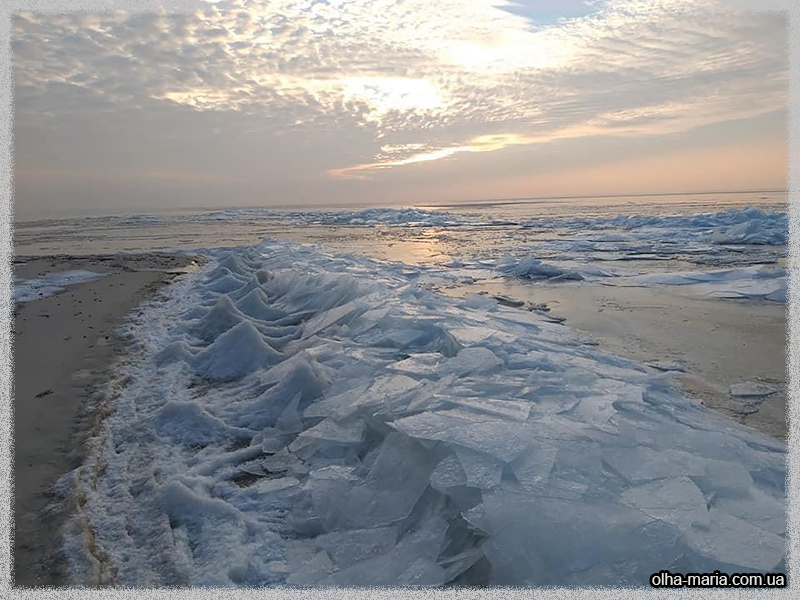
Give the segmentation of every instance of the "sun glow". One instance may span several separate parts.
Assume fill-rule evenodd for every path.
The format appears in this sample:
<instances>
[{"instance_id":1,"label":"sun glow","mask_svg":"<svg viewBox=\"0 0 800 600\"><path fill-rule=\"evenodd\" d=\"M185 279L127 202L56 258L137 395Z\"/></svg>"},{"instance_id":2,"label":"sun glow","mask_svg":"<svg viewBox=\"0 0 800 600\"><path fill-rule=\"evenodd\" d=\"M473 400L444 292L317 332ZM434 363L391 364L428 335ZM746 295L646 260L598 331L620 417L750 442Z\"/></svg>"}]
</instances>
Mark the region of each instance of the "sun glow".
<instances>
[{"instance_id":1,"label":"sun glow","mask_svg":"<svg viewBox=\"0 0 800 600\"><path fill-rule=\"evenodd\" d=\"M376 115L382 115L394 110L399 111L412 111L423 112L443 106L443 101L437 89L428 81L421 79L370 77L356 77L345 79L344 95L345 99L365 102Z\"/></svg>"}]
</instances>

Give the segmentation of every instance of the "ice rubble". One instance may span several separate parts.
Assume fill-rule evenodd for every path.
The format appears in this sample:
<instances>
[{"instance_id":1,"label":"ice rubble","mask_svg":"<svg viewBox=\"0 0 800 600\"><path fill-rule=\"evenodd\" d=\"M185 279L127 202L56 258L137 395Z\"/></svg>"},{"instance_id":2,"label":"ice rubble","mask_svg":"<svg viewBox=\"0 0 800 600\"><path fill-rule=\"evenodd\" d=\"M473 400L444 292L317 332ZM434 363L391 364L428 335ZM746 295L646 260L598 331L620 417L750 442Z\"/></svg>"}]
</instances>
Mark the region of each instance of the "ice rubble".
<instances>
[{"instance_id":1,"label":"ice rubble","mask_svg":"<svg viewBox=\"0 0 800 600\"><path fill-rule=\"evenodd\" d=\"M575 233L593 233L593 241L630 243L636 241L664 240L670 242L710 241L716 244L785 245L788 238L788 216L785 212L765 211L755 208L736 209L713 213L666 215L620 215L611 217L559 216L543 216L513 220L493 218L479 212L461 212L454 207L450 211L413 208L375 208L353 211L292 211L262 208L236 208L204 212L188 215L138 215L85 217L80 220L92 224L126 227L165 225L188 221L204 223L238 223L289 222L296 225L385 226L426 227L515 227L527 229L570 229ZM626 235L618 234L621 229Z\"/></svg>"},{"instance_id":2,"label":"ice rubble","mask_svg":"<svg viewBox=\"0 0 800 600\"><path fill-rule=\"evenodd\" d=\"M141 215L121 217L103 217L102 219L112 219L117 224L125 226L164 224L174 221L187 219L197 222L228 222L233 223L275 221L288 221L299 225L305 224L356 226L372 226L376 225L418 227L455 227L465 225L477 225L498 224L494 221L482 219L473 214L460 214L443 211L412 208L372 208L354 211L293 211L263 208L233 208L198 213L179 217L163 215L156 217L149 215ZM98 217L86 217L95 221Z\"/></svg>"},{"instance_id":3,"label":"ice rubble","mask_svg":"<svg viewBox=\"0 0 800 600\"><path fill-rule=\"evenodd\" d=\"M727 227L723 226L716 228L712 231L711 238L713 242L720 244L770 245L785 245L787 241L787 229L785 225L775 220L765 221L767 220L759 218L737 223Z\"/></svg>"},{"instance_id":4,"label":"ice rubble","mask_svg":"<svg viewBox=\"0 0 800 600\"><path fill-rule=\"evenodd\" d=\"M525 228L566 228L583 231L626 231L628 235L611 234L599 237L595 235L596 240L605 242L660 239L673 242L705 241L709 240L716 244L747 245L786 245L788 237L788 218L786 213L762 210L755 208L735 209L721 212L680 215L621 215L613 217L538 217L531 219L515 221L493 219L479 213L467 213L411 209L374 208L361 211L271 212L270 216L305 223L354 226L399 225L413 227L454 227L461 226L478 227L519 226ZM223 211L232 217L235 211Z\"/></svg>"},{"instance_id":5,"label":"ice rubble","mask_svg":"<svg viewBox=\"0 0 800 600\"><path fill-rule=\"evenodd\" d=\"M40 278L25 280L15 280L12 295L14 302L27 302L40 299L63 291L67 286L92 281L102 277L107 274L86 270L70 270L46 274Z\"/></svg>"},{"instance_id":6,"label":"ice rubble","mask_svg":"<svg viewBox=\"0 0 800 600\"><path fill-rule=\"evenodd\" d=\"M545 262L533 256L525 256L521 258L515 258L511 256L506 256L494 263L494 268L505 275L525 278L532 280L540 280L549 282L566 281L581 281L589 279L595 279L615 276L617 273L610 270L599 268L584 264L578 264L563 266Z\"/></svg>"},{"instance_id":7,"label":"ice rubble","mask_svg":"<svg viewBox=\"0 0 800 600\"><path fill-rule=\"evenodd\" d=\"M616 217L586 218L581 217L556 219L548 222L530 222L530 226L568 227L583 230L622 230L628 233L628 237L622 237L619 241L659 239L675 242L703 241L709 237L716 244L771 245L786 245L788 237L788 215L782 212L766 211L751 207L738 210L731 210L715 213L703 213L683 215L621 215Z\"/></svg>"},{"instance_id":8,"label":"ice rubble","mask_svg":"<svg viewBox=\"0 0 800 600\"><path fill-rule=\"evenodd\" d=\"M785 563L785 446L686 400L670 377L598 350L569 330L538 315L488 299L455 301L422 289L404 269L357 258L328 256L309 247L276 242L234 252L172 286L171 297L150 307L130 331L145 346L144 358L126 368L132 382L122 392L91 458L104 469L95 481L91 461L73 476L88 498L78 517L86 517L119 585L209 584L390 585L492 584L528 585L647 584L649 574L665 569L687 572L781 570ZM74 551L71 564L80 574L92 564Z\"/></svg>"},{"instance_id":9,"label":"ice rubble","mask_svg":"<svg viewBox=\"0 0 800 600\"><path fill-rule=\"evenodd\" d=\"M551 264L545 263L531 256L527 256L517 260L510 257L506 257L497 263L496 269L507 275L522 277L530 279L545 279L549 280L560 279L582 280L583 276L578 271L569 271Z\"/></svg>"}]
</instances>

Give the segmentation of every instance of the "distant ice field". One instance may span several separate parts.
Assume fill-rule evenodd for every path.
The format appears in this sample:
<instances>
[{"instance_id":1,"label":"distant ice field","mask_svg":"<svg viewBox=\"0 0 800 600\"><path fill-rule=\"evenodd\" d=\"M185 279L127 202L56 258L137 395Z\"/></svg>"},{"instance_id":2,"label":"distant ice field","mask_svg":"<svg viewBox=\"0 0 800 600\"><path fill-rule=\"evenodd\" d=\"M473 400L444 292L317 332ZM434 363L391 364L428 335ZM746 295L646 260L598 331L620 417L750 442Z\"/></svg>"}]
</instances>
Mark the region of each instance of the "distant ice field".
<instances>
[{"instance_id":1,"label":"distant ice field","mask_svg":"<svg viewBox=\"0 0 800 600\"><path fill-rule=\"evenodd\" d=\"M18 254L85 253L157 249L186 250L249 246L267 237L322 244L327 250L440 269L443 280L466 282L512 276L550 284L566 281L600 280L607 285L684 285L687 292L718 297L785 302L788 218L780 205L758 207L733 205L725 210L688 213L696 205L674 201L670 205L638 204L641 213L611 214L611 207L603 211L547 211L535 204L481 205L453 208L373 208L354 210L281 211L274 209L232 209L175 214L123 215L18 223L16 241Z\"/></svg>"},{"instance_id":2,"label":"distant ice field","mask_svg":"<svg viewBox=\"0 0 800 600\"><path fill-rule=\"evenodd\" d=\"M577 253L591 261L646 261L651 269L665 269L655 261L681 261L685 266L700 263L739 266L785 254L787 199L785 193L753 193L541 200L490 201L460 205L377 208L310 207L301 209L252 208L192 210L97 216L65 216L15 222L15 249L18 254L84 253L250 246L268 237L323 244L331 250L418 264L442 263L455 259L531 254L550 259ZM747 243L746 251L735 247Z\"/></svg>"}]
</instances>

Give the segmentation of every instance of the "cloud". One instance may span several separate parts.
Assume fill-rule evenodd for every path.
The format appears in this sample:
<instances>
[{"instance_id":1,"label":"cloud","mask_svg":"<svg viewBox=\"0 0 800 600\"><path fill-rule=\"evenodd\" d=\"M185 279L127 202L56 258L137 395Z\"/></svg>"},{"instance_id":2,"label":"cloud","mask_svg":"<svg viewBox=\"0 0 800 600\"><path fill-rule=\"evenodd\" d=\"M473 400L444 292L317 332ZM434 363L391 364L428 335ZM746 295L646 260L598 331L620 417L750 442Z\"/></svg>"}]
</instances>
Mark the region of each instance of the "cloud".
<instances>
[{"instance_id":1,"label":"cloud","mask_svg":"<svg viewBox=\"0 0 800 600\"><path fill-rule=\"evenodd\" d=\"M110 123L145 110L155 114L185 112L183 134L213 144L214 135L187 134L189 122L204 123L203 114L222 114L229 136L262 135L274 143L289 144L291 139L319 140L319 150L330 147L330 139L359 140L345 152L334 148L313 162L320 176L362 179L428 162L581 136L638 136L676 133L712 123L781 111L787 101L785 19L779 14L738 14L715 0L618 0L562 3L492 0L219 0L189 15L76 14L72 15L24 14L14 19L13 43L17 125L20 132L64 129L93 116Z\"/></svg>"}]
</instances>

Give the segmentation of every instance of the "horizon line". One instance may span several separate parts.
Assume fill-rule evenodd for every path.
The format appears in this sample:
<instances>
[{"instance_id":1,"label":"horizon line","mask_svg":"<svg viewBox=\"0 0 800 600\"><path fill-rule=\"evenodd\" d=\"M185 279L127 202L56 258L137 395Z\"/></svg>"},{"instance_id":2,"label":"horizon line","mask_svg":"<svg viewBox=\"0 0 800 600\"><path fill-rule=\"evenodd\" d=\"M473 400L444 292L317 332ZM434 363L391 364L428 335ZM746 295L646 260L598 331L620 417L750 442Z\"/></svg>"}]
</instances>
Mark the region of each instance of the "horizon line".
<instances>
[{"instance_id":1,"label":"horizon line","mask_svg":"<svg viewBox=\"0 0 800 600\"><path fill-rule=\"evenodd\" d=\"M634 193L616 194L594 194L551 196L526 196L506 198L487 198L449 201L443 202L418 202L414 203L398 202L381 204L361 202L344 202L321 204L308 203L264 205L260 204L221 206L177 206L166 209L162 206L118 208L88 207L84 208L76 207L71 209L32 211L19 210L20 206L14 206L13 220L25 221L47 219L58 214L81 213L85 216L97 212L99 216L120 214L133 215L149 212L176 212L230 210L259 208L279 210L283 209L356 207L387 208L393 206L439 208L437 207L470 206L494 203L515 204L524 204L531 201L582 199L599 198L597 199L672 196L758 193L788 193L789 189L756 189L754 190L736 190Z\"/></svg>"},{"instance_id":2,"label":"horizon line","mask_svg":"<svg viewBox=\"0 0 800 600\"><path fill-rule=\"evenodd\" d=\"M505 198L488 198L465 200L457 200L435 204L431 203L427 206L440 206L461 204L494 202L507 204L517 202L521 203L532 200L556 200L602 198L620 198L643 197L699 195L759 193L789 193L788 187L784 189L766 189L732 190L702 191L668 192L629 193L619 194L593 194L550 196L524 196Z\"/></svg>"}]
</instances>

